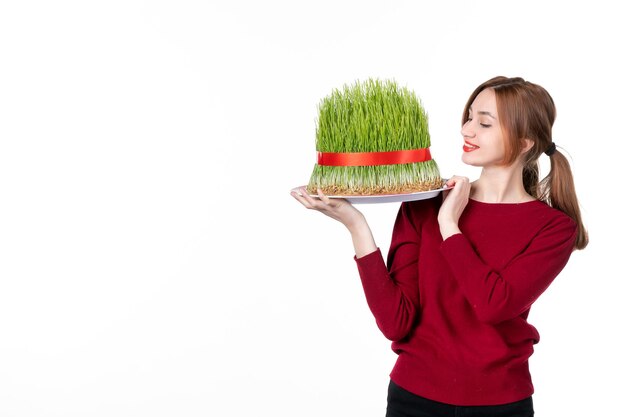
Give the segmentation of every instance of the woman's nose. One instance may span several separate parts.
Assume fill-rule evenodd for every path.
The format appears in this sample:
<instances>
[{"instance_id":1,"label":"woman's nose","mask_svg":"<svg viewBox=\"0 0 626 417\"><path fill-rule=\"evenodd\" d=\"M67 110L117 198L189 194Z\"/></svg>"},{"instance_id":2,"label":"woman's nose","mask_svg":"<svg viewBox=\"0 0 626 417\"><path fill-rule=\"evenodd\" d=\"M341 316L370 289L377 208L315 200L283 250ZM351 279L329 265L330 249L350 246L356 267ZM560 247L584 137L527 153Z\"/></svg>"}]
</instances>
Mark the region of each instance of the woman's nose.
<instances>
[{"instance_id":1,"label":"woman's nose","mask_svg":"<svg viewBox=\"0 0 626 417\"><path fill-rule=\"evenodd\" d=\"M467 123L462 127L461 132L462 136L464 137L471 138L475 137L475 132L468 127L469 123Z\"/></svg>"}]
</instances>

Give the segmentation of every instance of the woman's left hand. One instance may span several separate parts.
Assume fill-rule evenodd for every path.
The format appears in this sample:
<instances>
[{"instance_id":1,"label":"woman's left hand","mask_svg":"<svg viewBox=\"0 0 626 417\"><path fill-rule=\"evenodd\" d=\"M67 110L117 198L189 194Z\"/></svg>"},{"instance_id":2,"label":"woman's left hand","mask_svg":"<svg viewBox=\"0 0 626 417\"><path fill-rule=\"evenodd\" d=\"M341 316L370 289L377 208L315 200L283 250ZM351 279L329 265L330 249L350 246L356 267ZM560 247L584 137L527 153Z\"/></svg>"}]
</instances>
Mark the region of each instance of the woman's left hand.
<instances>
[{"instance_id":1,"label":"woman's left hand","mask_svg":"<svg viewBox=\"0 0 626 417\"><path fill-rule=\"evenodd\" d=\"M441 235L444 240L454 234L461 233L458 224L460 217L468 203L471 186L469 179L466 177L454 176L446 182L446 186L454 188L448 191L444 191L443 202L439 210L438 219Z\"/></svg>"}]
</instances>

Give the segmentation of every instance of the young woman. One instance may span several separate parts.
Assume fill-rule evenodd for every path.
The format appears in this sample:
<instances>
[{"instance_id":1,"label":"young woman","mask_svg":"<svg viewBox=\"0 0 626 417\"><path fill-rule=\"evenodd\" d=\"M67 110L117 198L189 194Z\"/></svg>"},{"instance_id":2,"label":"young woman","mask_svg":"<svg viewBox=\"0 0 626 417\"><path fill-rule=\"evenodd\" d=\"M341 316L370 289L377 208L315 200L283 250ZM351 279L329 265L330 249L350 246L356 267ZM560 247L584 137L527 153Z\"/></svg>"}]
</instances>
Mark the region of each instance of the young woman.
<instances>
[{"instance_id":1,"label":"young woman","mask_svg":"<svg viewBox=\"0 0 626 417\"><path fill-rule=\"evenodd\" d=\"M585 248L588 240L575 193L570 165L552 141L551 132L556 113L553 100L546 90L521 78L495 77L479 86L469 98L462 115L463 163L482 167L481 176L471 184L466 177L455 176L447 181L450 190L435 198L401 204L395 224L386 264L362 213L345 200L328 198L322 192L314 199L303 191L291 193L304 207L319 211L343 223L351 234L356 254L355 259L368 304L382 333L392 341L392 349L399 355L390 376L387 416L530 416L534 414L532 400L533 389L528 361L539 338L537 330L527 322L530 307L566 265L573 250ZM550 157L551 171L540 182L538 159L544 152Z\"/></svg>"}]
</instances>

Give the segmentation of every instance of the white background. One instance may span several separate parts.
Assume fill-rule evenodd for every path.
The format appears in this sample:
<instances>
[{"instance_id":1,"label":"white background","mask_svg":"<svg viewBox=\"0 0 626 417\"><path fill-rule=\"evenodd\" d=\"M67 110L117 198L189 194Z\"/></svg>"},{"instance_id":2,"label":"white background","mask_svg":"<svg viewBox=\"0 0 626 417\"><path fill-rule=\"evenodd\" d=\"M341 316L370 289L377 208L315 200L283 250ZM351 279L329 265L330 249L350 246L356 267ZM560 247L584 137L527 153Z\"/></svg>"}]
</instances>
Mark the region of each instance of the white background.
<instances>
[{"instance_id":1,"label":"white background","mask_svg":"<svg viewBox=\"0 0 626 417\"><path fill-rule=\"evenodd\" d=\"M460 117L465 100L477 85L495 75L520 76L547 87L558 105L553 139L571 155L580 202L592 241L587 250L574 253L567 267L534 307L529 319L543 335L531 360L537 417L611 415L621 407L624 389L623 208L618 202L625 147L623 41L626 31L616 2L392 1L56 1L11 1L0 2L0 416L384 416L388 375L395 358L367 308L357 274L349 235L340 224L301 207L288 193L291 188L306 183L313 166L316 105L331 89L367 77L393 78L418 93L430 116L432 152L444 176L460 174L476 178L477 172L461 164ZM398 203L362 207L385 254Z\"/></svg>"}]
</instances>

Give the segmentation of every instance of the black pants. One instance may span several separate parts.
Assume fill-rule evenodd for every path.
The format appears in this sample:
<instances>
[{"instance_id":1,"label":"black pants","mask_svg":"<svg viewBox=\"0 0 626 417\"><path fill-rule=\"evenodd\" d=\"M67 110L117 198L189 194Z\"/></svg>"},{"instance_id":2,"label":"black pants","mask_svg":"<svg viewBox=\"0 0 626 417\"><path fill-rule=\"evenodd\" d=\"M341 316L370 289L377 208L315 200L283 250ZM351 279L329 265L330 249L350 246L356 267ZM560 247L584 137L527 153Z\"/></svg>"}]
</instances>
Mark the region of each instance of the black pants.
<instances>
[{"instance_id":1,"label":"black pants","mask_svg":"<svg viewBox=\"0 0 626 417\"><path fill-rule=\"evenodd\" d=\"M516 402L502 405L488 406L455 406L434 401L418 396L403 389L391 381L389 385L387 410L386 417L530 417L534 416L532 397Z\"/></svg>"}]
</instances>

